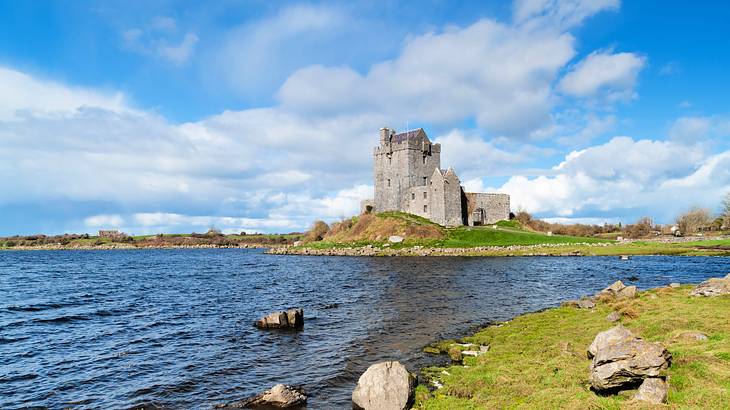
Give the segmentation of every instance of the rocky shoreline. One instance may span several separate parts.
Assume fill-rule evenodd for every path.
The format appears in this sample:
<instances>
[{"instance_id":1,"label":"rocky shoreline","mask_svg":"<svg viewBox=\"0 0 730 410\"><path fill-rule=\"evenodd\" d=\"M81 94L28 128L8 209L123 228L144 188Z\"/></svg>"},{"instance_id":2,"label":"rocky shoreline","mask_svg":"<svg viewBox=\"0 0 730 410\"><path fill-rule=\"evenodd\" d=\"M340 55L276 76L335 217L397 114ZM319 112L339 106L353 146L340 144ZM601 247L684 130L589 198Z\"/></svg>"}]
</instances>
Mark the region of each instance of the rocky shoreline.
<instances>
[{"instance_id":1,"label":"rocky shoreline","mask_svg":"<svg viewBox=\"0 0 730 410\"><path fill-rule=\"evenodd\" d=\"M499 256L583 256L588 255L580 250L568 250L562 253L540 252L546 248L556 250L578 246L590 248L605 248L617 245L612 243L584 243L525 245L495 246L486 246L463 248L437 248L417 246L395 249L387 246L379 247L368 245L361 247L324 248L314 248L298 246L283 246L267 250L266 254L285 255L328 256L481 256L485 254L499 254Z\"/></svg>"},{"instance_id":2,"label":"rocky shoreline","mask_svg":"<svg viewBox=\"0 0 730 410\"><path fill-rule=\"evenodd\" d=\"M45 250L131 250L154 249L276 249L284 245L260 244L216 245L218 244L198 244L176 245L153 245L137 246L132 244L120 243L109 243L111 244L89 245L72 245L48 244L33 246L17 246L9 248L0 248L0 251L22 251Z\"/></svg>"}]
</instances>

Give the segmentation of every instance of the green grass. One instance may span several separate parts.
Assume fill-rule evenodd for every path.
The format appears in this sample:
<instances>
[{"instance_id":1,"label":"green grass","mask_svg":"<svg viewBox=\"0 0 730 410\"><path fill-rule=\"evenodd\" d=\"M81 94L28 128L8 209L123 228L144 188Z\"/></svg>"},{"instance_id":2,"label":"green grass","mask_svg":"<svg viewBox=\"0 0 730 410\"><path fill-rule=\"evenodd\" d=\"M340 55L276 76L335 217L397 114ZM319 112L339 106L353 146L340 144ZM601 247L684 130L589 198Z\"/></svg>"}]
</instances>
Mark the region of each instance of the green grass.
<instances>
[{"instance_id":1,"label":"green grass","mask_svg":"<svg viewBox=\"0 0 730 410\"><path fill-rule=\"evenodd\" d=\"M554 235L550 236L540 233L526 231L514 228L503 227L498 225L496 229L488 226L482 227L466 227L452 228L447 230L447 239L435 243L442 247L467 247L490 246L529 245L547 244L586 243L591 243L610 242L606 240L591 238Z\"/></svg>"},{"instance_id":2,"label":"green grass","mask_svg":"<svg viewBox=\"0 0 730 410\"><path fill-rule=\"evenodd\" d=\"M663 288L640 293L636 300L617 303L601 303L593 310L562 307L518 317L508 323L487 328L463 340L467 342L490 345L489 353L477 358L466 358L465 363L470 367L454 366L447 369L449 376L439 375L444 388L429 393L423 385L418 388L416 409L444 409L463 408L486 409L599 409L644 408L631 403L623 395L600 397L589 389L586 349L597 333L614 326L604 318L613 310L631 311L635 318L622 317L622 323L643 338L664 343L673 355L673 363L668 372L670 385L668 408L725 408L730 399L730 297L704 298L689 297L689 285L674 289ZM707 342L688 341L676 338L682 331L700 331L710 336ZM438 348L445 349L442 343Z\"/></svg>"}]
</instances>

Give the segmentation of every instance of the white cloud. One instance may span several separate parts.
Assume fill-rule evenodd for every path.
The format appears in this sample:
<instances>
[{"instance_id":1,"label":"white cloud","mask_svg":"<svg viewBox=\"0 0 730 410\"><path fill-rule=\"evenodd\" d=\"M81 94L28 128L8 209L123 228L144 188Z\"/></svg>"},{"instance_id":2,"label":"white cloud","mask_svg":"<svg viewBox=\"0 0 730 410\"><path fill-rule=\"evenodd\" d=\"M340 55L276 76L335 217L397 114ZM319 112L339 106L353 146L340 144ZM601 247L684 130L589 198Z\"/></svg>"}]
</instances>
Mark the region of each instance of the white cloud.
<instances>
[{"instance_id":1,"label":"white cloud","mask_svg":"<svg viewBox=\"0 0 730 410\"><path fill-rule=\"evenodd\" d=\"M571 69L560 81L559 88L565 94L581 98L594 97L602 93L611 101L634 98L635 94L634 90L638 75L645 64L647 58L633 53L616 53L602 52L593 52Z\"/></svg>"},{"instance_id":2,"label":"white cloud","mask_svg":"<svg viewBox=\"0 0 730 410\"><path fill-rule=\"evenodd\" d=\"M117 228L122 226L125 224L125 220L120 215L114 214L107 215L105 214L101 214L88 217L84 219L84 226L92 228Z\"/></svg>"},{"instance_id":3,"label":"white cloud","mask_svg":"<svg viewBox=\"0 0 730 410\"><path fill-rule=\"evenodd\" d=\"M464 28L453 27L411 38L405 45L398 58L373 65L367 73L363 75L347 67L312 66L299 70L289 77L279 91L278 97L285 108L314 115L329 115L356 110L379 113L387 117L439 123L450 123L474 117L478 124L493 133L524 136L548 123L551 107L551 85L558 72L574 56L573 37L565 33L549 34L520 29L488 19L484 19Z\"/></svg>"},{"instance_id":4,"label":"white cloud","mask_svg":"<svg viewBox=\"0 0 730 410\"><path fill-rule=\"evenodd\" d=\"M707 116L703 117L695 116L693 117L680 117L670 127L668 134L670 138L676 141L687 142L691 143L704 141L713 138L725 138L730 136L730 122L727 118L715 116Z\"/></svg>"},{"instance_id":5,"label":"white cloud","mask_svg":"<svg viewBox=\"0 0 730 410\"><path fill-rule=\"evenodd\" d=\"M434 139L434 143L440 143L442 147L442 168L454 167L462 179L469 179L496 174L503 175L506 169L514 169L517 164L526 160L525 155L517 150L508 151L496 147L493 143L487 142L477 135L467 135L461 130L455 129Z\"/></svg>"},{"instance_id":6,"label":"white cloud","mask_svg":"<svg viewBox=\"0 0 730 410\"><path fill-rule=\"evenodd\" d=\"M40 116L63 116L72 114L85 107L96 107L118 113L132 111L127 107L125 95L118 92L104 92L76 87L69 87L58 82L39 79L25 73L5 67L0 66L0 85L2 85L2 98L0 98L0 121L16 119L29 115Z\"/></svg>"},{"instance_id":7,"label":"white cloud","mask_svg":"<svg viewBox=\"0 0 730 410\"><path fill-rule=\"evenodd\" d=\"M135 27L126 29L121 32L122 42L123 47L129 50L139 53L158 57L176 65L181 65L187 62L192 57L195 47L199 40L198 36L192 32L186 32L181 38L180 36L176 20L170 17L161 16L153 19L144 27Z\"/></svg>"},{"instance_id":8,"label":"white cloud","mask_svg":"<svg viewBox=\"0 0 730 410\"><path fill-rule=\"evenodd\" d=\"M594 213L611 213L615 215L634 214L638 211L648 211L661 220L670 222L675 214L692 205L718 203L723 193L730 189L730 151L710 155L697 145L687 145L668 141L636 140L626 137L617 137L604 144L568 154L563 162L545 174L534 178L514 176L498 189L511 194L513 208L522 207L528 211L554 217L574 217Z\"/></svg>"},{"instance_id":9,"label":"white cloud","mask_svg":"<svg viewBox=\"0 0 730 410\"><path fill-rule=\"evenodd\" d=\"M516 0L513 4L513 11L514 19L517 23L550 27L556 27L564 30L579 25L587 18L604 10L617 10L620 4L620 0Z\"/></svg>"}]
</instances>

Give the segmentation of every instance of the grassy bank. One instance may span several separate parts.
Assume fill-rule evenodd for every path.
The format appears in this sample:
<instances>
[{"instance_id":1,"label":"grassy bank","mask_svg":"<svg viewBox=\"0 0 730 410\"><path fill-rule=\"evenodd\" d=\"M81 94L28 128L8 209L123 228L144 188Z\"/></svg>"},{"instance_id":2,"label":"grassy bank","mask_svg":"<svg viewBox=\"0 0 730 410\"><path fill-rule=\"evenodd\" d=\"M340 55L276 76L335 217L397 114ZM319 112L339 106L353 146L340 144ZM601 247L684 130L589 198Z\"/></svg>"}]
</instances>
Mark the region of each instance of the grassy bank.
<instances>
[{"instance_id":1,"label":"grassy bank","mask_svg":"<svg viewBox=\"0 0 730 410\"><path fill-rule=\"evenodd\" d=\"M501 325L489 327L462 341L490 346L490 350L482 356L465 358L466 367L458 365L442 369L431 369L426 373L436 375L443 388L431 392L423 385L418 387L416 409L490 409L494 408L589 409L651 408L628 402L631 395L599 396L589 390L587 348L597 333L613 326L605 317L614 310L623 312L621 323L646 340L664 342L673 356L673 363L668 372L670 389L667 408L727 408L730 396L730 297L702 298L688 296L691 285L678 288L661 288L640 293L637 299L622 302L600 303L592 310L562 307L522 316ZM684 331L699 331L709 336L709 340L704 342L689 340L680 336ZM437 347L446 350L450 343L443 342Z\"/></svg>"},{"instance_id":2,"label":"grassy bank","mask_svg":"<svg viewBox=\"0 0 730 410\"><path fill-rule=\"evenodd\" d=\"M730 256L730 239L718 240L704 240L698 237L698 241L670 243L652 240L629 242L620 242L600 237L584 237L553 235L522 229L517 221L502 221L490 226L445 228L426 219L399 212L387 212L374 215L365 215L347 220L333 226L332 230L321 241L311 242L292 248L289 253L309 253L357 255L352 249L367 247L373 248L366 255L424 255L435 256L450 255L473 256L527 256L540 255L553 256L570 255L593 256L636 255L717 256ZM405 240L400 243L387 243L390 235L402 236Z\"/></svg>"}]
</instances>

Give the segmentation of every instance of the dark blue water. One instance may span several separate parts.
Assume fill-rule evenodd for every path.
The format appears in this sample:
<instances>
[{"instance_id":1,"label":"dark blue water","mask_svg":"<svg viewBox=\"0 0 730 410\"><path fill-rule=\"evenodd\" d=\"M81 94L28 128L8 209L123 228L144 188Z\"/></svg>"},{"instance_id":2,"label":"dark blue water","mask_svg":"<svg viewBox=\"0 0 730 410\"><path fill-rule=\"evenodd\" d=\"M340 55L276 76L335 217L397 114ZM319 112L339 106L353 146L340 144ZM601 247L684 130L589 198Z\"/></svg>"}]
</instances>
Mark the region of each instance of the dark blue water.
<instances>
[{"instance_id":1,"label":"dark blue water","mask_svg":"<svg viewBox=\"0 0 730 410\"><path fill-rule=\"evenodd\" d=\"M474 326L559 304L563 300L593 293L619 278L645 288L665 285L672 281L695 282L730 272L730 258L637 257L627 262L607 257L559 258L375 258L271 256L256 250L157 250L0 252L0 409L34 406L57 408L127 408L142 404L182 408L204 408L250 395L278 383L302 384L310 395L310 408L346 408L358 375L370 364L383 359L399 359L413 369L426 362L420 348L437 339L465 334ZM269 332L255 329L250 323L268 312L294 306L304 308L306 324L302 332Z\"/></svg>"}]
</instances>

